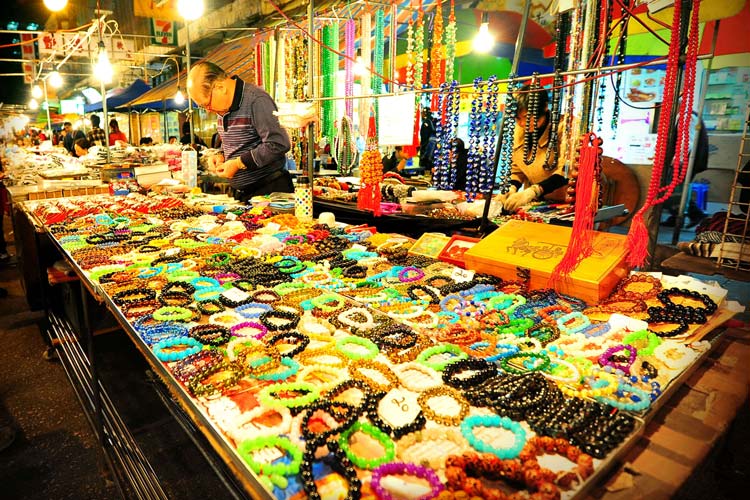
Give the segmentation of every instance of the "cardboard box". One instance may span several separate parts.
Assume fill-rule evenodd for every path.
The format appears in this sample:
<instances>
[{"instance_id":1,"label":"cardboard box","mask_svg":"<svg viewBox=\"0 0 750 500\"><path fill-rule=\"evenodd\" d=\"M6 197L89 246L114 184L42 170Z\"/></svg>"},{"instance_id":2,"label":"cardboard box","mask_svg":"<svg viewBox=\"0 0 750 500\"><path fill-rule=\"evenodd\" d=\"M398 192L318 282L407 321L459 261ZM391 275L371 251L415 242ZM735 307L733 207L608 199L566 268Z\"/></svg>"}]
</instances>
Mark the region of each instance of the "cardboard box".
<instances>
[{"instance_id":1,"label":"cardboard box","mask_svg":"<svg viewBox=\"0 0 750 500\"><path fill-rule=\"evenodd\" d=\"M155 164L153 165L134 166L133 169L136 180L139 185L148 187L157 184L164 179L171 179L172 175L167 164Z\"/></svg>"},{"instance_id":2,"label":"cardboard box","mask_svg":"<svg viewBox=\"0 0 750 500\"><path fill-rule=\"evenodd\" d=\"M465 253L477 243L481 240L480 239L458 235L454 235L440 253L439 260L450 263L464 269L466 268L465 261Z\"/></svg>"},{"instance_id":3,"label":"cardboard box","mask_svg":"<svg viewBox=\"0 0 750 500\"><path fill-rule=\"evenodd\" d=\"M464 256L467 269L494 275L506 280L518 280L519 274L530 273L530 289L550 288L549 277L564 255L571 236L571 228L516 220L511 220L467 251ZM625 246L626 236L594 231L593 255L581 262L577 269L559 283L555 283L555 289L559 292L580 298L591 304L597 303L608 296L619 281L628 275L629 270L625 260Z\"/></svg>"}]
</instances>

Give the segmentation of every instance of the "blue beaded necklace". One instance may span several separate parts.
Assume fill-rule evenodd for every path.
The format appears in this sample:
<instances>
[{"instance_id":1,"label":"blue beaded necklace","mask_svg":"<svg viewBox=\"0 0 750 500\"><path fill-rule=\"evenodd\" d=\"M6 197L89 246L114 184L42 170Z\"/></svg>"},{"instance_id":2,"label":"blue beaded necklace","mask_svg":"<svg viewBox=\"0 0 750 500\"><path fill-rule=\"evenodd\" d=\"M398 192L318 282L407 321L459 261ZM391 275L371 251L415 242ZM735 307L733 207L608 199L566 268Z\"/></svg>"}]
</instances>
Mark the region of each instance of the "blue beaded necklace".
<instances>
[{"instance_id":1,"label":"blue beaded necklace","mask_svg":"<svg viewBox=\"0 0 750 500\"><path fill-rule=\"evenodd\" d=\"M483 96L482 87L483 77L478 77L474 79L473 86L474 91L469 118L469 139L467 161L466 184L466 197L468 201L473 201L480 190L480 173L481 165L480 142L481 129L480 128L480 115Z\"/></svg>"},{"instance_id":2,"label":"blue beaded necklace","mask_svg":"<svg viewBox=\"0 0 750 500\"><path fill-rule=\"evenodd\" d=\"M495 186L499 188L501 193L505 193L509 190L512 161L515 121L517 110L517 102L514 93L519 87L519 83L514 80L516 74L509 74L510 81L508 85L505 104L502 134L502 139L499 157L498 168L495 180Z\"/></svg>"}]
</instances>

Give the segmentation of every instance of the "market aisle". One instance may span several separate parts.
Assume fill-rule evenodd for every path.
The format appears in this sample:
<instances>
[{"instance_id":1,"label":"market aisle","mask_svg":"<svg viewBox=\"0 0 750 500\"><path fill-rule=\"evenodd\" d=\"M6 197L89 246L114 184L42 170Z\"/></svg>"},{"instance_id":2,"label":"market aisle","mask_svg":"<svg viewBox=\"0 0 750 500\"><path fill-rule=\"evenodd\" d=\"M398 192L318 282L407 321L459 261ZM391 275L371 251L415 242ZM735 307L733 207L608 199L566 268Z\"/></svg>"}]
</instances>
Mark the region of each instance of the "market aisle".
<instances>
[{"instance_id":1,"label":"market aisle","mask_svg":"<svg viewBox=\"0 0 750 500\"><path fill-rule=\"evenodd\" d=\"M17 431L16 439L11 446L0 454L0 482L3 486L2 497L18 499L95 499L114 498L117 490L102 477L96 442L59 362L46 362L41 355L45 348L36 321L42 316L29 310L22 292L15 265L0 267L0 287L8 289L8 297L0 300L0 367L0 424L10 423Z\"/></svg>"}]
</instances>

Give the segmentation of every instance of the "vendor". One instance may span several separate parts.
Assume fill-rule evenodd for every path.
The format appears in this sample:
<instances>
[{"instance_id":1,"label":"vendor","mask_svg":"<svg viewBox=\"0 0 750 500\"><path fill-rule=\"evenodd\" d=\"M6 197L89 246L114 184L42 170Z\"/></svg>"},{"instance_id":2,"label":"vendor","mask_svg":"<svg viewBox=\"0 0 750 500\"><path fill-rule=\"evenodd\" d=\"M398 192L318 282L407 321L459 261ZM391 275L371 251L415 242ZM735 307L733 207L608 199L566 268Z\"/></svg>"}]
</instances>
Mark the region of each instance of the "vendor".
<instances>
[{"instance_id":1,"label":"vendor","mask_svg":"<svg viewBox=\"0 0 750 500\"><path fill-rule=\"evenodd\" d=\"M510 192L496 196L496 200L503 203L503 209L507 212L513 212L532 201L550 196L554 199L564 199L564 189L569 183L563 173L564 164L558 160L555 165L547 165L547 155L550 139L550 118L548 93L543 89L530 93L530 86L526 84L518 94L511 172ZM562 136L558 126L558 137ZM532 128L527 133L526 126ZM530 106L535 100L537 105ZM558 159L563 155L557 155Z\"/></svg>"},{"instance_id":2,"label":"vendor","mask_svg":"<svg viewBox=\"0 0 750 500\"><path fill-rule=\"evenodd\" d=\"M468 159L468 150L465 145L464 141L460 138L457 138L453 141L456 148L450 149L451 161L455 166L456 172L455 183L452 189L459 191L464 191L466 188L466 179ZM453 161L453 157L455 154L455 164Z\"/></svg>"},{"instance_id":3,"label":"vendor","mask_svg":"<svg viewBox=\"0 0 750 500\"><path fill-rule=\"evenodd\" d=\"M90 143L87 138L76 139L76 141L74 144L74 149L77 157L86 156L90 147Z\"/></svg>"},{"instance_id":4,"label":"vendor","mask_svg":"<svg viewBox=\"0 0 750 500\"><path fill-rule=\"evenodd\" d=\"M222 150L225 161L214 168L216 173L229 179L237 199L244 202L255 196L279 192L292 193L294 188L291 176L285 168L287 152L291 145L289 137L274 114L277 108L273 98L263 89L235 76L231 77L220 67L210 62L200 62L193 66L188 77L188 84L194 101L203 108L217 113L217 129L222 139Z\"/></svg>"},{"instance_id":5,"label":"vendor","mask_svg":"<svg viewBox=\"0 0 750 500\"><path fill-rule=\"evenodd\" d=\"M383 173L394 172L403 175L407 160L411 157L404 151L403 146L396 146L394 151L390 157L386 156L383 156L382 161L383 169Z\"/></svg>"}]
</instances>

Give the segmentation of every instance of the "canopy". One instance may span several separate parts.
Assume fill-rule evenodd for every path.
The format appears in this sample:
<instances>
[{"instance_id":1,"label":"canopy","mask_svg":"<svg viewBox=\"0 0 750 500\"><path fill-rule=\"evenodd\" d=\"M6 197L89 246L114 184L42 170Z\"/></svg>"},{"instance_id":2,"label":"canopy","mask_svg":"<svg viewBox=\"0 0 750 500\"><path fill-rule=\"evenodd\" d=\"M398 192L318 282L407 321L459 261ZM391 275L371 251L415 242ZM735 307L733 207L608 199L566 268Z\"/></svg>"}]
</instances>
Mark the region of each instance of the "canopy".
<instances>
[{"instance_id":1,"label":"canopy","mask_svg":"<svg viewBox=\"0 0 750 500\"><path fill-rule=\"evenodd\" d=\"M137 79L128 87L124 89L114 89L107 93L107 104L108 110L112 110L142 95L151 89L150 85L140 79ZM101 111L103 110L103 102L101 101L95 103L89 104L84 107L86 113Z\"/></svg>"}]
</instances>

